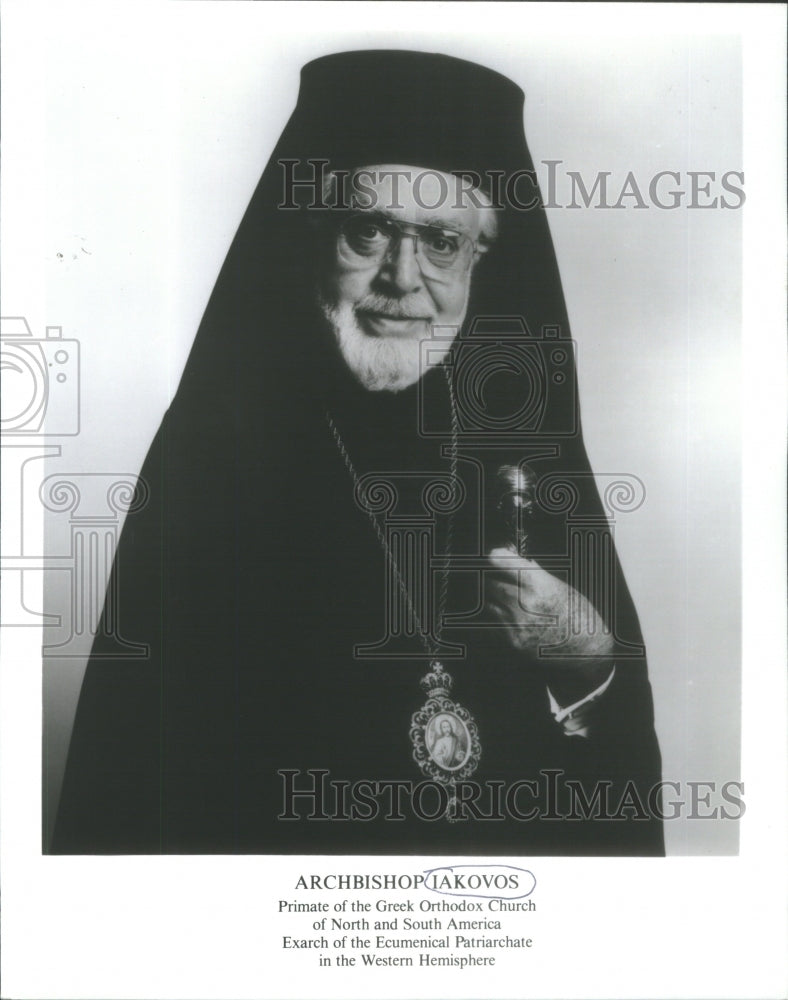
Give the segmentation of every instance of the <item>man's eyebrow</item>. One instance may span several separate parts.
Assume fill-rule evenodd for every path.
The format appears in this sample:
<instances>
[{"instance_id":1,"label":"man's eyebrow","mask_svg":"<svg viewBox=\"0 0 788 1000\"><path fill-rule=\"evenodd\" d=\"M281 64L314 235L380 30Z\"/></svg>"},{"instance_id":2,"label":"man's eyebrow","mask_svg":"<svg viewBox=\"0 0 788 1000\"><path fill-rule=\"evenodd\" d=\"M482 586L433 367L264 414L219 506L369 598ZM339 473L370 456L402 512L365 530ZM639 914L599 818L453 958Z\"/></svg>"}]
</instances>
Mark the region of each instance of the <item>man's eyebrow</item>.
<instances>
[{"instance_id":1,"label":"man's eyebrow","mask_svg":"<svg viewBox=\"0 0 788 1000\"><path fill-rule=\"evenodd\" d=\"M465 222L458 220L446 219L442 217L432 217L423 224L433 226L459 232L467 233L471 229Z\"/></svg>"},{"instance_id":2,"label":"man's eyebrow","mask_svg":"<svg viewBox=\"0 0 788 1000\"><path fill-rule=\"evenodd\" d=\"M457 219L452 219L441 216L430 216L422 221L408 220L403 220L395 211L379 207L369 208L358 206L354 210L374 218L390 219L392 221L408 222L410 224L439 228L461 233L469 233L472 227L468 226L465 222Z\"/></svg>"}]
</instances>

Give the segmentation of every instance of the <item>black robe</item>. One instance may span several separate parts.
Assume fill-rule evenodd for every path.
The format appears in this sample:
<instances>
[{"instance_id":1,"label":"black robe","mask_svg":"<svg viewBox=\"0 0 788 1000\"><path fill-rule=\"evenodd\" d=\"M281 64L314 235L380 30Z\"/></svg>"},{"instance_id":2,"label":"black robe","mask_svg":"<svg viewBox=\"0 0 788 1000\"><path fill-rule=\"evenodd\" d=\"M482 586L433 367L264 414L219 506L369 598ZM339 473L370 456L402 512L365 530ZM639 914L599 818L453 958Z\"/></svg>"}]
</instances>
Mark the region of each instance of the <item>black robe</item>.
<instances>
[{"instance_id":1,"label":"black robe","mask_svg":"<svg viewBox=\"0 0 788 1000\"><path fill-rule=\"evenodd\" d=\"M453 515L425 508L424 484L451 469L450 407L445 372L432 369L418 385L399 393L369 393L355 384L338 357L314 301L315 271L324 248L314 214L330 229L330 211L282 210L283 160L327 159L332 168L388 163L417 164L441 170L533 170L522 132L522 93L508 80L473 64L429 54L360 52L328 57L304 67L299 103L264 173L217 282L175 399L163 421L142 469L150 500L124 526L111 584L118 606L106 612L83 682L51 850L55 853L261 853L660 854L664 848L653 789L661 774L640 626L614 553L608 621L619 641L613 682L596 705L591 736L568 738L549 712L545 668L509 648L500 630L455 624L480 602L480 560L501 531L493 488L500 465L526 463L544 483L557 476L576 492L571 510L546 510L534 529L533 558L571 573L568 532L579 519L610 539L582 443L573 356L562 292L544 211L501 211L497 242L474 276L467 321L448 358L462 416L457 443L464 499ZM358 503L358 478L383 473L396 490L396 507L377 514L383 531L391 514L427 521L432 557L453 559L445 611L456 619L440 636L464 651L443 661L455 681L452 696L474 715L483 752L472 779L481 789L475 815L448 823L435 788L425 788L414 812L407 790L425 779L411 755L410 718L426 699L418 683L430 661L418 637L398 639L394 656L378 657L358 652L386 635L387 556L370 516ZM480 430L462 397L464 372L492 343L532 357L530 377L503 369L484 384L488 425ZM584 820L567 790L573 780L589 801L601 787L613 818ZM109 659L114 627L150 648L145 659ZM371 805L376 782L409 782L397 808L384 790ZM556 336L561 342L561 380L554 379ZM287 800L287 789L314 792ZM431 577L438 593L440 568Z\"/></svg>"}]
</instances>

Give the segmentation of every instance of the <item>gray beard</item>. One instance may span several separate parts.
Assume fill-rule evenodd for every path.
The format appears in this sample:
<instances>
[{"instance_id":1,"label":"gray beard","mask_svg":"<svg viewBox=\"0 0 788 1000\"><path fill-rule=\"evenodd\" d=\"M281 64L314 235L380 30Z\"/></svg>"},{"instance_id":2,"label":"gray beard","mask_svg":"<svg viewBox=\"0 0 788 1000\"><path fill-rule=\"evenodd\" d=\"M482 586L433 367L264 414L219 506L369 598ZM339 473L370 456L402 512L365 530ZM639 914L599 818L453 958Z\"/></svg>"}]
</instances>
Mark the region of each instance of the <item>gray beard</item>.
<instances>
[{"instance_id":1,"label":"gray beard","mask_svg":"<svg viewBox=\"0 0 788 1000\"><path fill-rule=\"evenodd\" d=\"M360 327L351 304L335 306L319 295L319 305L331 329L344 361L353 375L364 388L371 391L399 392L415 384L428 369L422 369L420 339L370 336ZM429 368L442 363L449 351L452 342L450 338L431 340L434 345L429 352Z\"/></svg>"}]
</instances>

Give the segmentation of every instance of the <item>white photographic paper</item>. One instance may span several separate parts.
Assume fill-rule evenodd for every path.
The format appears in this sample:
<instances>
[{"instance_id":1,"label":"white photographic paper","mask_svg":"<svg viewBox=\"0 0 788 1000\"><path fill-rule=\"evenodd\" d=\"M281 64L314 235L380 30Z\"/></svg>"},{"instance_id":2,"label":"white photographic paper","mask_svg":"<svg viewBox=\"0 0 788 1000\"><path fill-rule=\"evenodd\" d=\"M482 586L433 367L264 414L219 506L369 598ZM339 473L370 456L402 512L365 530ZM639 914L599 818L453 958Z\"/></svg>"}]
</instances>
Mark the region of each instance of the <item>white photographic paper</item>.
<instances>
[{"instance_id":1,"label":"white photographic paper","mask_svg":"<svg viewBox=\"0 0 788 1000\"><path fill-rule=\"evenodd\" d=\"M3 13L3 688L3 996L16 997L550 997L778 997L785 988L785 703L783 463L784 389L784 9L755 5L324 3L6 4ZM211 293L253 192L297 102L301 67L332 52L401 48L469 60L503 75L525 91L525 133L549 223L575 350L583 440L599 491L624 479L638 500L614 518L615 546L643 630L661 759L664 856L553 856L547 851L432 854L331 849L294 853L223 849L50 853L76 708L111 566L139 470L177 388ZM461 689L423 729L421 754L451 779L472 761L476 729ZM424 700L414 665L414 712Z\"/></svg>"}]
</instances>

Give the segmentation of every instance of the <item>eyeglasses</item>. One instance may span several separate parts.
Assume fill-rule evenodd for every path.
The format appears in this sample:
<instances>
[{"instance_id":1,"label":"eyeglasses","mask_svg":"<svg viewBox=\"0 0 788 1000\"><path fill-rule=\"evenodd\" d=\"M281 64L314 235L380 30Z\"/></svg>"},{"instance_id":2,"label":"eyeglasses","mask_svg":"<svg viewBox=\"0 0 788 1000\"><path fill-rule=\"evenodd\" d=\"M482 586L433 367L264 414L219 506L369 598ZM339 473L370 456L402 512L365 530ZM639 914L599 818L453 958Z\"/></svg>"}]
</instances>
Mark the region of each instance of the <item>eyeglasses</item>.
<instances>
[{"instance_id":1,"label":"eyeglasses","mask_svg":"<svg viewBox=\"0 0 788 1000\"><path fill-rule=\"evenodd\" d=\"M339 227L338 245L345 255L357 258L360 263L377 264L389 259L398 248L403 238L413 238L416 257L423 273L428 274L433 271L463 271L468 268L474 254L486 250L465 234L441 227L400 221L367 213L356 213L346 218Z\"/></svg>"}]
</instances>

